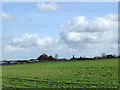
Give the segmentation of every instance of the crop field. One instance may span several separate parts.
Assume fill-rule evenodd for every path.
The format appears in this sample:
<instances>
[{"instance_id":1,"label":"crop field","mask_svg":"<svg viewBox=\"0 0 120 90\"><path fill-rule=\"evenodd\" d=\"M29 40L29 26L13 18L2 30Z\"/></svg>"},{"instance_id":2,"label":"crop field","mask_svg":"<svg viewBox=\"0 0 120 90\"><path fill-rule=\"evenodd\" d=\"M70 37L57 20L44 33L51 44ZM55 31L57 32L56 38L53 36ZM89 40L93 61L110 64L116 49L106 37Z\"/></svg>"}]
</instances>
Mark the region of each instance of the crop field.
<instances>
[{"instance_id":1,"label":"crop field","mask_svg":"<svg viewBox=\"0 0 120 90\"><path fill-rule=\"evenodd\" d=\"M46 62L30 63L24 64L8 65L4 65L2 68L2 81L3 88L117 88L118 84L118 60L117 58L115 59L104 59L94 60L90 60L78 61L80 60L74 61L52 61Z\"/></svg>"}]
</instances>

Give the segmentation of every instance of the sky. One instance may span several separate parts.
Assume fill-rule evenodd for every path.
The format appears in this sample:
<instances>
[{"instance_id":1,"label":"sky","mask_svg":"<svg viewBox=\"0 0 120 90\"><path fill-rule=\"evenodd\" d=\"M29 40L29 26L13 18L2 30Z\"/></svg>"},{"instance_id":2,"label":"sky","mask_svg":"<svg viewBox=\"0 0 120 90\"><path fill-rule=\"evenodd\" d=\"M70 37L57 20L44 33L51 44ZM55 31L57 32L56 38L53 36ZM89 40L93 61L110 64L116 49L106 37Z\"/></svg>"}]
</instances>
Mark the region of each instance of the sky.
<instances>
[{"instance_id":1,"label":"sky","mask_svg":"<svg viewBox=\"0 0 120 90\"><path fill-rule=\"evenodd\" d=\"M71 58L73 54L77 57L83 56L87 56L91 57L95 56L99 56L103 53L110 54L117 54L118 52L118 31L117 27L118 27L117 23L118 3L116 2L46 2L6 2L2 3L2 12L0 13L1 19L0 17L0 22L2 22L2 43L3 47L2 52L2 59L8 60L27 59L36 58L41 54L45 53L49 55L53 55L53 57L56 53L58 54L58 58Z\"/></svg>"}]
</instances>

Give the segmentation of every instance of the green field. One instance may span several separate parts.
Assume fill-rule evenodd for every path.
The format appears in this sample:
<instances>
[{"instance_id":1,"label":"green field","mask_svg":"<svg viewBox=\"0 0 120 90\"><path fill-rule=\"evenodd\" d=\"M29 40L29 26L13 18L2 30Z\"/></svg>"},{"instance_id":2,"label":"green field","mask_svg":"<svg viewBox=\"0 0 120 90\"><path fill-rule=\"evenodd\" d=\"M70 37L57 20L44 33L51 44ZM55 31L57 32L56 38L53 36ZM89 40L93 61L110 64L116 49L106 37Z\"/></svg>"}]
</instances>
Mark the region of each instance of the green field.
<instances>
[{"instance_id":1,"label":"green field","mask_svg":"<svg viewBox=\"0 0 120 90\"><path fill-rule=\"evenodd\" d=\"M118 60L117 58L115 59L107 59L97 60L75 61L53 61L45 62L31 63L25 64L9 65L5 65L2 67L3 73L2 77L3 81L3 88L117 88L118 84Z\"/></svg>"}]
</instances>

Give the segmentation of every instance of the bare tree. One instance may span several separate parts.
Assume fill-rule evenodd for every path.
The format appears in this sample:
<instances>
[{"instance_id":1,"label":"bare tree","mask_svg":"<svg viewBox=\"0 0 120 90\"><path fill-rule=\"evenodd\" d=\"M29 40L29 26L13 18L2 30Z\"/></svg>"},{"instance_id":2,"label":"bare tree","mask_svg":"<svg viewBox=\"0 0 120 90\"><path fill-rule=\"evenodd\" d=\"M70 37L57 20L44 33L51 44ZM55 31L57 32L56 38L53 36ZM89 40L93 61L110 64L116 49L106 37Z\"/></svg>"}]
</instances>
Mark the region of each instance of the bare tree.
<instances>
[{"instance_id":1,"label":"bare tree","mask_svg":"<svg viewBox=\"0 0 120 90\"><path fill-rule=\"evenodd\" d=\"M101 58L103 58L107 57L106 56L105 52L104 54L103 52L101 56L103 57Z\"/></svg>"},{"instance_id":2,"label":"bare tree","mask_svg":"<svg viewBox=\"0 0 120 90\"><path fill-rule=\"evenodd\" d=\"M58 58L58 54L55 54L55 60L59 59Z\"/></svg>"}]
</instances>

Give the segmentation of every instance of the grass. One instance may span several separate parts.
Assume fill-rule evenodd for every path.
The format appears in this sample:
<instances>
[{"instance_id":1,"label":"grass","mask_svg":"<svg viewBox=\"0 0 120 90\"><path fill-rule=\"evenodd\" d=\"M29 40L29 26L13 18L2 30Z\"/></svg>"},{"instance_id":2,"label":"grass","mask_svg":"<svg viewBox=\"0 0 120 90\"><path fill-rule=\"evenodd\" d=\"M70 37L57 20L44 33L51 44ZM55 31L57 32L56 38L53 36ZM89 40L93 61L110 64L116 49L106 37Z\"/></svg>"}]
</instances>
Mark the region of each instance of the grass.
<instances>
[{"instance_id":1,"label":"grass","mask_svg":"<svg viewBox=\"0 0 120 90\"><path fill-rule=\"evenodd\" d=\"M4 88L117 88L118 84L118 59L101 59L103 60L98 60L80 61L52 61L48 62L30 63L26 64L10 65L6 65L2 67L3 73L2 77L3 83L2 81L3 87Z\"/></svg>"}]
</instances>

